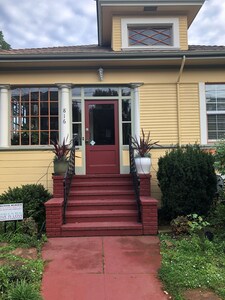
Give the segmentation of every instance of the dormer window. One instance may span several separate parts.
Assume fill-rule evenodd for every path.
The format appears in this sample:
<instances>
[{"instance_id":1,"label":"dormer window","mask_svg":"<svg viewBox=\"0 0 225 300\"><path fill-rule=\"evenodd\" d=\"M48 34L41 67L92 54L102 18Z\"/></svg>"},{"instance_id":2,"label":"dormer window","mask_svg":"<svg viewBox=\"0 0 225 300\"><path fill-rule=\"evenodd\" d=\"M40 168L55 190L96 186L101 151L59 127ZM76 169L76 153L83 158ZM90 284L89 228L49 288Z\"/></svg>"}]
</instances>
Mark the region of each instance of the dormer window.
<instances>
[{"instance_id":1,"label":"dormer window","mask_svg":"<svg viewBox=\"0 0 225 300\"><path fill-rule=\"evenodd\" d=\"M128 32L129 36L128 38L129 42L129 46L172 46L172 27L171 25L167 26L151 26L146 25L148 26L134 26L136 27L130 26L128 28Z\"/></svg>"},{"instance_id":2,"label":"dormer window","mask_svg":"<svg viewBox=\"0 0 225 300\"><path fill-rule=\"evenodd\" d=\"M178 18L124 18L121 23L122 29L122 48L129 49L143 49L147 48L166 49L179 49L180 44L179 41L179 22Z\"/></svg>"}]
</instances>

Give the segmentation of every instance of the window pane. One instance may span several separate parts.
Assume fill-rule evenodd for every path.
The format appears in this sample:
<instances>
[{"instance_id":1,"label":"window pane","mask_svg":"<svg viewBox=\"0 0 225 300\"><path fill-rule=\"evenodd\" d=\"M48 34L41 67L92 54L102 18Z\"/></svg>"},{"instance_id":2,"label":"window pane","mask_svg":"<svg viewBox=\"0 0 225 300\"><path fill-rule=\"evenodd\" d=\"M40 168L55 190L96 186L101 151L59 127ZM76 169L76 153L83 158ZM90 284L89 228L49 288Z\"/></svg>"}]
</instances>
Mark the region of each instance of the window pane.
<instances>
[{"instance_id":1,"label":"window pane","mask_svg":"<svg viewBox=\"0 0 225 300\"><path fill-rule=\"evenodd\" d=\"M39 144L39 132L37 131L35 132L31 132L31 143L32 145L36 145Z\"/></svg>"},{"instance_id":2,"label":"window pane","mask_svg":"<svg viewBox=\"0 0 225 300\"><path fill-rule=\"evenodd\" d=\"M41 128L39 129L44 130L48 130L49 129L48 118L46 117L42 117L41 120Z\"/></svg>"},{"instance_id":3,"label":"window pane","mask_svg":"<svg viewBox=\"0 0 225 300\"><path fill-rule=\"evenodd\" d=\"M40 118L38 118L34 117L36 118L31 118L31 130L38 130L39 126L39 121L38 123L39 119Z\"/></svg>"},{"instance_id":4,"label":"window pane","mask_svg":"<svg viewBox=\"0 0 225 300\"><path fill-rule=\"evenodd\" d=\"M58 126L59 128L58 123L58 118L56 117L51 117L50 120L50 129L53 130L58 130Z\"/></svg>"},{"instance_id":5,"label":"window pane","mask_svg":"<svg viewBox=\"0 0 225 300\"><path fill-rule=\"evenodd\" d=\"M79 100L75 100L74 102L73 100L72 107L72 121L75 122L81 122L81 101Z\"/></svg>"},{"instance_id":6,"label":"window pane","mask_svg":"<svg viewBox=\"0 0 225 300\"><path fill-rule=\"evenodd\" d=\"M137 27L130 27L128 28L129 40L129 45L132 46L171 46L172 44L172 26L159 27L153 26L151 26L147 25L149 26Z\"/></svg>"},{"instance_id":7,"label":"window pane","mask_svg":"<svg viewBox=\"0 0 225 300\"><path fill-rule=\"evenodd\" d=\"M50 105L50 114L53 115L58 115L58 103L56 102L52 102Z\"/></svg>"},{"instance_id":8,"label":"window pane","mask_svg":"<svg viewBox=\"0 0 225 300\"><path fill-rule=\"evenodd\" d=\"M73 124L73 137L75 140L75 145L80 146L82 143L82 131L81 124Z\"/></svg>"},{"instance_id":9,"label":"window pane","mask_svg":"<svg viewBox=\"0 0 225 300\"><path fill-rule=\"evenodd\" d=\"M39 90L35 88L33 89L31 89L31 94L30 92L31 97L31 101L38 101L39 99Z\"/></svg>"},{"instance_id":10,"label":"window pane","mask_svg":"<svg viewBox=\"0 0 225 300\"><path fill-rule=\"evenodd\" d=\"M129 99L127 100L123 100L122 103L122 120L125 121L131 121L131 100Z\"/></svg>"},{"instance_id":11,"label":"window pane","mask_svg":"<svg viewBox=\"0 0 225 300\"><path fill-rule=\"evenodd\" d=\"M50 101L54 101L58 102L58 89L56 88L50 88Z\"/></svg>"},{"instance_id":12,"label":"window pane","mask_svg":"<svg viewBox=\"0 0 225 300\"><path fill-rule=\"evenodd\" d=\"M41 143L39 144L44 145L48 145L49 143L49 132L48 131L44 131L42 132L41 133Z\"/></svg>"},{"instance_id":13,"label":"window pane","mask_svg":"<svg viewBox=\"0 0 225 300\"><path fill-rule=\"evenodd\" d=\"M131 89L127 87L128 88L123 88L122 91L122 96L130 96L131 94Z\"/></svg>"},{"instance_id":14,"label":"window pane","mask_svg":"<svg viewBox=\"0 0 225 300\"><path fill-rule=\"evenodd\" d=\"M48 101L48 88L41 88L40 91L40 101Z\"/></svg>"},{"instance_id":15,"label":"window pane","mask_svg":"<svg viewBox=\"0 0 225 300\"><path fill-rule=\"evenodd\" d=\"M40 105L41 112L40 112L42 116L47 115L48 115L48 111L49 113L48 108L48 102L41 102Z\"/></svg>"},{"instance_id":16,"label":"window pane","mask_svg":"<svg viewBox=\"0 0 225 300\"><path fill-rule=\"evenodd\" d=\"M50 141L57 141L59 139L59 135L58 131L51 131L50 134Z\"/></svg>"},{"instance_id":17,"label":"window pane","mask_svg":"<svg viewBox=\"0 0 225 300\"><path fill-rule=\"evenodd\" d=\"M39 113L39 111L38 102L33 102L35 103L31 103L31 115L38 115Z\"/></svg>"},{"instance_id":18,"label":"window pane","mask_svg":"<svg viewBox=\"0 0 225 300\"><path fill-rule=\"evenodd\" d=\"M30 92L29 88L22 88L21 91L21 99L24 101L29 101L29 90Z\"/></svg>"},{"instance_id":19,"label":"window pane","mask_svg":"<svg viewBox=\"0 0 225 300\"><path fill-rule=\"evenodd\" d=\"M129 145L129 139L131 135L131 123L123 123L123 145Z\"/></svg>"},{"instance_id":20,"label":"window pane","mask_svg":"<svg viewBox=\"0 0 225 300\"><path fill-rule=\"evenodd\" d=\"M19 145L19 134L17 133L13 133L11 139L11 144L14 145Z\"/></svg>"},{"instance_id":21,"label":"window pane","mask_svg":"<svg viewBox=\"0 0 225 300\"><path fill-rule=\"evenodd\" d=\"M21 145L29 145L29 132L27 131L22 131L21 134Z\"/></svg>"},{"instance_id":22,"label":"window pane","mask_svg":"<svg viewBox=\"0 0 225 300\"><path fill-rule=\"evenodd\" d=\"M73 88L72 91L72 96L75 97L75 96L80 97L81 95L81 88Z\"/></svg>"},{"instance_id":23,"label":"window pane","mask_svg":"<svg viewBox=\"0 0 225 300\"><path fill-rule=\"evenodd\" d=\"M118 96L118 88L111 87L107 87L103 88L99 87L100 88L85 88L84 91L85 96L94 96L98 97L105 96Z\"/></svg>"},{"instance_id":24,"label":"window pane","mask_svg":"<svg viewBox=\"0 0 225 300\"><path fill-rule=\"evenodd\" d=\"M21 105L21 115L26 116L28 116L30 113L29 106L29 102L22 102Z\"/></svg>"}]
</instances>

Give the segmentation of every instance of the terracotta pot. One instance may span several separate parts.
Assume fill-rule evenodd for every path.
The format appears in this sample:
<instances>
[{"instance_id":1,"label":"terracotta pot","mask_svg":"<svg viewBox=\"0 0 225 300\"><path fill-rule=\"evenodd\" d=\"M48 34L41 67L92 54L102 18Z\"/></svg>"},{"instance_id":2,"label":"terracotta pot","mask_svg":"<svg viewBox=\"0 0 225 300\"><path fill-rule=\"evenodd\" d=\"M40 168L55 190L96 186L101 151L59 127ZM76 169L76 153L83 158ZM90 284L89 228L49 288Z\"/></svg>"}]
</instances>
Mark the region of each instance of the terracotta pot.
<instances>
[{"instance_id":1,"label":"terracotta pot","mask_svg":"<svg viewBox=\"0 0 225 300\"><path fill-rule=\"evenodd\" d=\"M136 156L135 161L137 172L139 174L150 174L151 162L151 158L147 157L137 157Z\"/></svg>"}]
</instances>

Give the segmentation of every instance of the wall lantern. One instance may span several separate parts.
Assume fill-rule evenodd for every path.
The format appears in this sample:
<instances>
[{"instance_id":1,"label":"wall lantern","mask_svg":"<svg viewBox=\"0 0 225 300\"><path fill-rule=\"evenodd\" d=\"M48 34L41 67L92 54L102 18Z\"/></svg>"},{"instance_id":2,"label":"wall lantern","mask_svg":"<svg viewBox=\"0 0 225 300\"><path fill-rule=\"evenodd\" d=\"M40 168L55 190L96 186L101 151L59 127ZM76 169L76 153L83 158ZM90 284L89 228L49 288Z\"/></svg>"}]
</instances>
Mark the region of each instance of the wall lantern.
<instances>
[{"instance_id":1,"label":"wall lantern","mask_svg":"<svg viewBox=\"0 0 225 300\"><path fill-rule=\"evenodd\" d=\"M101 66L98 70L99 80L102 81L104 80L104 71L102 67Z\"/></svg>"}]
</instances>

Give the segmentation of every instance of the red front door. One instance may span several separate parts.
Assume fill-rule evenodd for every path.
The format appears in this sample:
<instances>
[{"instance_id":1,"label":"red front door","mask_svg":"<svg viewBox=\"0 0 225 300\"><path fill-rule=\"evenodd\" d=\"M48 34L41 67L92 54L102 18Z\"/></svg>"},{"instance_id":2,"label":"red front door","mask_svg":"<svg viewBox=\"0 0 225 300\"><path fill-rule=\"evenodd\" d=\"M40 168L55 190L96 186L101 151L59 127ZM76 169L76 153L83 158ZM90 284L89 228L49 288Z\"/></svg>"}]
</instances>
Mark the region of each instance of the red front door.
<instances>
[{"instance_id":1,"label":"red front door","mask_svg":"<svg viewBox=\"0 0 225 300\"><path fill-rule=\"evenodd\" d=\"M85 131L86 153L86 170L87 174L119 174L119 149L118 126L118 105L117 101L91 101L87 100L85 103L85 110L86 118Z\"/></svg>"}]
</instances>

